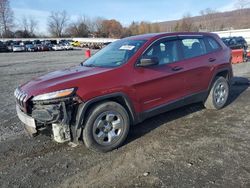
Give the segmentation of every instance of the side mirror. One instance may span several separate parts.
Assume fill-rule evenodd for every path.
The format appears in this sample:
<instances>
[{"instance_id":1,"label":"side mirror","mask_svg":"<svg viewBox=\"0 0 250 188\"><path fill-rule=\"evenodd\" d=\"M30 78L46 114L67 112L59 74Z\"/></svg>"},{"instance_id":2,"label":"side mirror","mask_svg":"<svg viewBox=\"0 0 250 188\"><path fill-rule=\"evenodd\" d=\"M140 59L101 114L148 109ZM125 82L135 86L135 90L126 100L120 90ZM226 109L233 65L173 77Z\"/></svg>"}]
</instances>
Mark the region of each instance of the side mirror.
<instances>
[{"instance_id":1,"label":"side mirror","mask_svg":"<svg viewBox=\"0 0 250 188\"><path fill-rule=\"evenodd\" d=\"M140 59L139 63L136 65L139 67L146 67L156 65L160 64L159 63L159 61L157 57L152 57L154 58L144 58Z\"/></svg>"}]
</instances>

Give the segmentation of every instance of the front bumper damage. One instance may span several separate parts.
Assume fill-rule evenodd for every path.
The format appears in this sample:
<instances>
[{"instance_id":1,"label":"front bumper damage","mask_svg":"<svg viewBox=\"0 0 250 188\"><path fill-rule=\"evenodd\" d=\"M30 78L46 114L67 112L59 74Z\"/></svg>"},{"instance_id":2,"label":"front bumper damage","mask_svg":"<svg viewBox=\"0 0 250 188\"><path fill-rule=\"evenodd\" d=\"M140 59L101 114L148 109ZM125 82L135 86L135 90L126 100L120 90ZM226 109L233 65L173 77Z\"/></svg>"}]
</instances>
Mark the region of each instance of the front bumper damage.
<instances>
[{"instance_id":1,"label":"front bumper damage","mask_svg":"<svg viewBox=\"0 0 250 188\"><path fill-rule=\"evenodd\" d=\"M25 126L24 126L27 132L32 135L37 133L36 125L35 120L35 119L27 115L23 112L20 109L18 105L16 105L16 109L18 118L20 119Z\"/></svg>"},{"instance_id":2,"label":"front bumper damage","mask_svg":"<svg viewBox=\"0 0 250 188\"><path fill-rule=\"evenodd\" d=\"M71 98L66 98L58 100L43 101L37 102L33 102L32 100L28 100L26 104L27 110L23 110L22 106L17 103L16 108L17 114L19 118L23 123L26 131L31 135L35 135L46 132L48 135L48 132L52 132L53 138L56 142L63 143L69 141L78 144L80 136L80 129L76 127L75 122L76 115L78 107L81 102L77 97L69 97Z\"/></svg>"}]
</instances>

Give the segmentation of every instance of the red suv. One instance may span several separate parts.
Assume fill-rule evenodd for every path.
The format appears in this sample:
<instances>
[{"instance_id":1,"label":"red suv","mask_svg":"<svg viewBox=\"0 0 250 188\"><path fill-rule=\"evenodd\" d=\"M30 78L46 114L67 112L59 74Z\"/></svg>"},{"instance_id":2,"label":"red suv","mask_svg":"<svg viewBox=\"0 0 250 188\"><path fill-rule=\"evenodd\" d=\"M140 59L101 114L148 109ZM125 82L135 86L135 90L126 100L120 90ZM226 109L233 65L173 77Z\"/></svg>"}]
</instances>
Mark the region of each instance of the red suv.
<instances>
[{"instance_id":1,"label":"red suv","mask_svg":"<svg viewBox=\"0 0 250 188\"><path fill-rule=\"evenodd\" d=\"M38 133L45 128L52 130L55 141L60 142L70 141L75 144L82 140L88 148L95 151L106 152L119 147L127 137L130 126L138 123L152 116L192 103L203 102L207 109L219 109L225 106L229 95L229 85L232 73L230 49L222 42L216 34L206 33L160 33L142 35L125 38L112 43L78 66L64 70L56 71L32 80L16 89L15 94L17 105L17 113L20 119L30 133Z\"/></svg>"}]
</instances>

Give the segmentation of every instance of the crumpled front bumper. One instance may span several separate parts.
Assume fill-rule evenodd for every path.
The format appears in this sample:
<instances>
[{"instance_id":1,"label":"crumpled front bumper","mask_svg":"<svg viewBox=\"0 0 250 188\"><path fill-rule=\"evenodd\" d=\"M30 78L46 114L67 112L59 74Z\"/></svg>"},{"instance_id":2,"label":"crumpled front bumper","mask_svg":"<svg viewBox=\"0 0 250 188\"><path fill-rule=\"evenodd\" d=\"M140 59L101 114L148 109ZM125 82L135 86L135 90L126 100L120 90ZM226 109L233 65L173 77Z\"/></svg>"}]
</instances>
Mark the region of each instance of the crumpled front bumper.
<instances>
[{"instance_id":1,"label":"crumpled front bumper","mask_svg":"<svg viewBox=\"0 0 250 188\"><path fill-rule=\"evenodd\" d=\"M29 134L33 135L37 133L36 124L35 119L29 116L20 110L19 106L17 105L16 104L16 109L18 117L22 122L23 123L26 130Z\"/></svg>"},{"instance_id":2,"label":"crumpled front bumper","mask_svg":"<svg viewBox=\"0 0 250 188\"><path fill-rule=\"evenodd\" d=\"M79 138L81 129L77 127L77 129L75 124L71 122L72 118L75 120L76 112L75 113L78 103L71 101L60 101L56 103L41 103L33 104L32 109L33 110L29 110L29 114L25 113L22 109L22 107L17 104L16 107L17 114L19 118L24 125L25 130L32 136L35 136L39 134L46 134L44 135L52 134L55 141L61 143L68 141L72 141L78 143Z\"/></svg>"}]
</instances>

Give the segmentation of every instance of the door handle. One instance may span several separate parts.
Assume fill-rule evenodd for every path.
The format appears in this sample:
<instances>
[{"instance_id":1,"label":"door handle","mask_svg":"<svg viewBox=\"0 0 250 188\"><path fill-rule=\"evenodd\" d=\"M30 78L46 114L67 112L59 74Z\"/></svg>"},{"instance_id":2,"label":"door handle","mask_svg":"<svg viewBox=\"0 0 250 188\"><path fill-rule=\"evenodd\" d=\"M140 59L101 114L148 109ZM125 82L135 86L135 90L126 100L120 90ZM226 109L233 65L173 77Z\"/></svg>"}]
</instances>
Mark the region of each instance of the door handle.
<instances>
[{"instance_id":1,"label":"door handle","mask_svg":"<svg viewBox=\"0 0 250 188\"><path fill-rule=\"evenodd\" d=\"M209 60L208 58L209 62L213 62L217 60L214 58L209 58Z\"/></svg>"},{"instance_id":2,"label":"door handle","mask_svg":"<svg viewBox=\"0 0 250 188\"><path fill-rule=\"evenodd\" d=\"M176 66L177 67L173 67L172 70L173 71L179 71L183 69L182 67Z\"/></svg>"}]
</instances>

